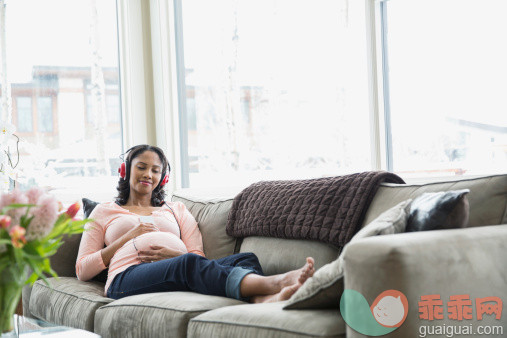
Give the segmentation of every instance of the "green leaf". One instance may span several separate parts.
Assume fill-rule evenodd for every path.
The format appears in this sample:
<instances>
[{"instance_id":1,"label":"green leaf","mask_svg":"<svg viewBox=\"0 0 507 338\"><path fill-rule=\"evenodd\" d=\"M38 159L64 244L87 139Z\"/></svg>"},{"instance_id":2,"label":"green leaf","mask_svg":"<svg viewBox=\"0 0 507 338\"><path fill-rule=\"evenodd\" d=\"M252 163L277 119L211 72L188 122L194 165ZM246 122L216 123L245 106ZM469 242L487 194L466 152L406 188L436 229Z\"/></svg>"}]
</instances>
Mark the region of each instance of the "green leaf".
<instances>
[{"instance_id":1,"label":"green leaf","mask_svg":"<svg viewBox=\"0 0 507 338\"><path fill-rule=\"evenodd\" d=\"M23 254L22 249L20 249L13 247L14 256L16 264L20 266L22 263L22 256Z\"/></svg>"},{"instance_id":2,"label":"green leaf","mask_svg":"<svg viewBox=\"0 0 507 338\"><path fill-rule=\"evenodd\" d=\"M37 276L41 278L48 287L52 288L51 285L50 285L48 280L44 274L40 274L42 275Z\"/></svg>"},{"instance_id":3,"label":"green leaf","mask_svg":"<svg viewBox=\"0 0 507 338\"><path fill-rule=\"evenodd\" d=\"M32 286L38 279L39 278L37 274L34 271L27 280L25 284L28 285Z\"/></svg>"},{"instance_id":4,"label":"green leaf","mask_svg":"<svg viewBox=\"0 0 507 338\"><path fill-rule=\"evenodd\" d=\"M58 279L59 277L57 273L51 268L50 269L49 273L54 277Z\"/></svg>"},{"instance_id":5,"label":"green leaf","mask_svg":"<svg viewBox=\"0 0 507 338\"><path fill-rule=\"evenodd\" d=\"M29 258L26 260L28 264L33 271L35 273L39 274L42 272L41 268L42 262L40 261L34 260L30 258Z\"/></svg>"},{"instance_id":6,"label":"green leaf","mask_svg":"<svg viewBox=\"0 0 507 338\"><path fill-rule=\"evenodd\" d=\"M11 240L7 239L0 239L0 244L10 244L12 243Z\"/></svg>"},{"instance_id":7,"label":"green leaf","mask_svg":"<svg viewBox=\"0 0 507 338\"><path fill-rule=\"evenodd\" d=\"M71 222L73 227L82 227L86 224L92 221L92 219L82 219L84 220L73 221Z\"/></svg>"},{"instance_id":8,"label":"green leaf","mask_svg":"<svg viewBox=\"0 0 507 338\"><path fill-rule=\"evenodd\" d=\"M10 260L8 256L3 256L5 257L0 258L0 272L1 272L10 264Z\"/></svg>"},{"instance_id":9,"label":"green leaf","mask_svg":"<svg viewBox=\"0 0 507 338\"><path fill-rule=\"evenodd\" d=\"M15 203L11 204L2 208L1 213L4 214L8 211L14 209L26 207L29 208L36 206L35 204L22 204Z\"/></svg>"},{"instance_id":10,"label":"green leaf","mask_svg":"<svg viewBox=\"0 0 507 338\"><path fill-rule=\"evenodd\" d=\"M42 261L42 260L47 257L42 257L39 255L35 255L29 254L25 252L24 251L24 255L22 255L26 258L34 260L38 260Z\"/></svg>"},{"instance_id":11,"label":"green leaf","mask_svg":"<svg viewBox=\"0 0 507 338\"><path fill-rule=\"evenodd\" d=\"M31 222L35 216L28 217L25 215L21 217L20 221L20 225L25 228L29 227L28 226Z\"/></svg>"}]
</instances>

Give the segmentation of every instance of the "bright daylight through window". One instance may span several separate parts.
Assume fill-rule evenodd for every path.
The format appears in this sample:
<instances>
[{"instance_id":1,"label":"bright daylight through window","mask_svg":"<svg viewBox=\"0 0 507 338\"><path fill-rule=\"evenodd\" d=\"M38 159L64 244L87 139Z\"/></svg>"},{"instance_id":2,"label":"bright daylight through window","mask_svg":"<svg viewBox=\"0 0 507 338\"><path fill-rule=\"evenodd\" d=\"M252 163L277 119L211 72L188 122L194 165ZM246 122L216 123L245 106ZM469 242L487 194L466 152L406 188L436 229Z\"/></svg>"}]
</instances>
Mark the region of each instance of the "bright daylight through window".
<instances>
[{"instance_id":1,"label":"bright daylight through window","mask_svg":"<svg viewBox=\"0 0 507 338\"><path fill-rule=\"evenodd\" d=\"M10 121L16 128L15 135L19 137L19 164L12 174L23 189L34 185L51 188L62 202L73 202L84 196L90 196L101 191L114 191L119 161L118 155L122 147L116 6L115 0L81 0L77 1L59 0L6 0L5 5L5 22L6 42L3 53L6 57L6 79L2 79L2 83L10 83L12 101L8 102L7 96L2 97L2 121ZM16 159L15 144L9 148L15 163Z\"/></svg>"},{"instance_id":2,"label":"bright daylight through window","mask_svg":"<svg viewBox=\"0 0 507 338\"><path fill-rule=\"evenodd\" d=\"M365 32L365 10L363 1L245 0L185 0L177 2L182 6L180 14L181 26L176 39L183 47L183 60L180 59L180 95L185 101L181 111L187 125L181 132L183 144L189 144L183 150L183 185L194 187L233 185L244 185L258 180L318 177L371 169L370 140Z\"/></svg>"},{"instance_id":3,"label":"bright daylight through window","mask_svg":"<svg viewBox=\"0 0 507 338\"><path fill-rule=\"evenodd\" d=\"M392 127L392 169L403 177L418 176L475 175L483 174L504 173L507 167L507 103L505 99L507 91L507 45L505 37L507 30L507 2L503 0L487 0L478 2L469 0L394 0L385 2L386 46L389 72L387 77Z\"/></svg>"}]
</instances>

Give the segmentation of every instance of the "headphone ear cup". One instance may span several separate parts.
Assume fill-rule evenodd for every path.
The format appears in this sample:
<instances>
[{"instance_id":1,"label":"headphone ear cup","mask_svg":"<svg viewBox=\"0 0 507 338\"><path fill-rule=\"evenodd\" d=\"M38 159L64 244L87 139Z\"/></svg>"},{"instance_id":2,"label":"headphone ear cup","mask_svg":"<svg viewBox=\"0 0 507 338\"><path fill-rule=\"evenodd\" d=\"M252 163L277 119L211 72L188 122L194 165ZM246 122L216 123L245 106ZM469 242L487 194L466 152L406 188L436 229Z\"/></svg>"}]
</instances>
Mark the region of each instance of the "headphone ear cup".
<instances>
[{"instance_id":1,"label":"headphone ear cup","mask_svg":"<svg viewBox=\"0 0 507 338\"><path fill-rule=\"evenodd\" d=\"M122 179L125 179L126 175L126 165L124 161L122 164L121 162L120 168L118 170L119 174Z\"/></svg>"},{"instance_id":2,"label":"headphone ear cup","mask_svg":"<svg viewBox=\"0 0 507 338\"><path fill-rule=\"evenodd\" d=\"M160 184L160 187L163 187L169 180L169 176L166 174L162 180Z\"/></svg>"}]
</instances>

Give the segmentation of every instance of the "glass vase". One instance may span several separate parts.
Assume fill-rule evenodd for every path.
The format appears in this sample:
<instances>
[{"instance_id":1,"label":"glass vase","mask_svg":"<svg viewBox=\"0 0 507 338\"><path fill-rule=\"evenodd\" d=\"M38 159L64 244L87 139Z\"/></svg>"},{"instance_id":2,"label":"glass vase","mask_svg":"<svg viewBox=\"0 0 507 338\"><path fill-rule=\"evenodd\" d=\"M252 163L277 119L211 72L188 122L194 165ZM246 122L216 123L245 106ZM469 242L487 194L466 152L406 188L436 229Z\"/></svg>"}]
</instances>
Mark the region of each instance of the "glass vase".
<instances>
[{"instance_id":1,"label":"glass vase","mask_svg":"<svg viewBox=\"0 0 507 338\"><path fill-rule=\"evenodd\" d=\"M19 276L14 276L12 269L7 268L2 271L0 279L0 330L2 334L2 338L7 337L16 336L17 334L14 330L14 315L22 293L23 283L19 283Z\"/></svg>"}]
</instances>

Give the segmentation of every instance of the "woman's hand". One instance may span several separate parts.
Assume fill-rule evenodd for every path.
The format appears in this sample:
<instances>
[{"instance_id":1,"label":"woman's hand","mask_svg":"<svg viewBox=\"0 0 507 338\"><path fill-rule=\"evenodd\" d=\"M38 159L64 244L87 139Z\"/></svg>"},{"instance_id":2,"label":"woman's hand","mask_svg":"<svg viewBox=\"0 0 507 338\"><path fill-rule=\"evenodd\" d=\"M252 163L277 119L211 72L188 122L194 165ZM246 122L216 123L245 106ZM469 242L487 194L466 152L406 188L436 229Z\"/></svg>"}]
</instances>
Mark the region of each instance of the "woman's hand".
<instances>
[{"instance_id":1,"label":"woman's hand","mask_svg":"<svg viewBox=\"0 0 507 338\"><path fill-rule=\"evenodd\" d=\"M157 227L150 223L140 223L139 225L133 228L126 233L127 239L129 240L139 236L146 233L158 231L160 230Z\"/></svg>"},{"instance_id":2,"label":"woman's hand","mask_svg":"<svg viewBox=\"0 0 507 338\"><path fill-rule=\"evenodd\" d=\"M107 268L108 267L112 258L117 251L127 242L132 239L143 234L160 230L157 227L150 223L140 223L139 225L133 228L124 234L124 235L117 239L112 243L101 250L101 254L103 262Z\"/></svg>"},{"instance_id":3,"label":"woman's hand","mask_svg":"<svg viewBox=\"0 0 507 338\"><path fill-rule=\"evenodd\" d=\"M179 256L185 254L185 252L168 248L168 247L154 245L150 245L151 250L139 250L139 260L142 262L153 262L165 259Z\"/></svg>"}]
</instances>

